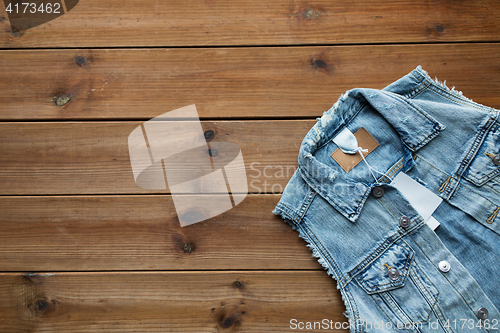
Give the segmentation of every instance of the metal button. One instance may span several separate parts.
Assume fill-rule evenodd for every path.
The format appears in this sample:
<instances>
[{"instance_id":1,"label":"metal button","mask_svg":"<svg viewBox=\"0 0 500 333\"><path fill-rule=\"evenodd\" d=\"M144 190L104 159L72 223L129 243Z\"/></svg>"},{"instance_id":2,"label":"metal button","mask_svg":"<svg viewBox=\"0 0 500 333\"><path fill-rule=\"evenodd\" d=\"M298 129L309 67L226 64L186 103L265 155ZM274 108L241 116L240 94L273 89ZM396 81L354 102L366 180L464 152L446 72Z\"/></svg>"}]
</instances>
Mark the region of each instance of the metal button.
<instances>
[{"instance_id":1,"label":"metal button","mask_svg":"<svg viewBox=\"0 0 500 333\"><path fill-rule=\"evenodd\" d=\"M448 263L450 262L445 261L441 261L440 263L439 261L439 267L440 271L445 273L449 271L451 267L452 266Z\"/></svg>"},{"instance_id":2,"label":"metal button","mask_svg":"<svg viewBox=\"0 0 500 333\"><path fill-rule=\"evenodd\" d=\"M393 268L389 270L388 273L389 278L394 281L398 279L400 274L398 270L394 268Z\"/></svg>"},{"instance_id":3,"label":"metal button","mask_svg":"<svg viewBox=\"0 0 500 333\"><path fill-rule=\"evenodd\" d=\"M488 318L488 311L487 309L482 307L483 308L480 308L477 312L477 317L482 320L484 320Z\"/></svg>"},{"instance_id":4,"label":"metal button","mask_svg":"<svg viewBox=\"0 0 500 333\"><path fill-rule=\"evenodd\" d=\"M500 154L497 154L493 156L492 159L493 163L497 166L500 166Z\"/></svg>"},{"instance_id":5,"label":"metal button","mask_svg":"<svg viewBox=\"0 0 500 333\"><path fill-rule=\"evenodd\" d=\"M378 186L377 186L373 188L372 191L373 196L377 198L381 198L384 194L384 189L382 187Z\"/></svg>"},{"instance_id":6,"label":"metal button","mask_svg":"<svg viewBox=\"0 0 500 333\"><path fill-rule=\"evenodd\" d=\"M401 218L400 216L399 222L400 226L404 228L405 228L409 226L411 221L410 222L410 218L406 216L402 216Z\"/></svg>"}]
</instances>

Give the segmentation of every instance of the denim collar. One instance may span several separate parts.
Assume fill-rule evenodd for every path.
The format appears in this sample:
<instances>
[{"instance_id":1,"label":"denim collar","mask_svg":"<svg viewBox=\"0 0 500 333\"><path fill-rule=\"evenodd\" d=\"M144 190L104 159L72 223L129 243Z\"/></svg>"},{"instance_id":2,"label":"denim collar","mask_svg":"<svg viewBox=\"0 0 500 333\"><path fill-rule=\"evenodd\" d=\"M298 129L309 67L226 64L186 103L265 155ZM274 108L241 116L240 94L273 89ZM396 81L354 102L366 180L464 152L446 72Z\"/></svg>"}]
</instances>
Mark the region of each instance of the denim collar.
<instances>
[{"instance_id":1,"label":"denim collar","mask_svg":"<svg viewBox=\"0 0 500 333\"><path fill-rule=\"evenodd\" d=\"M298 159L301 176L311 187L343 215L352 222L356 221L371 190L377 183L368 184L357 182L345 176L345 174L322 163L313 156L316 151L335 136L346 125L356 116L363 107L369 104L387 120L399 134L405 148L404 165L405 172L409 170L413 164L413 160L411 152L415 152L435 137L445 128L438 122L408 99L402 97L400 93L405 91L409 94L414 91L425 81L432 80L419 68L382 90L368 89L363 88L350 90L338 100L332 108L323 114L305 137L301 145Z\"/></svg>"}]
</instances>

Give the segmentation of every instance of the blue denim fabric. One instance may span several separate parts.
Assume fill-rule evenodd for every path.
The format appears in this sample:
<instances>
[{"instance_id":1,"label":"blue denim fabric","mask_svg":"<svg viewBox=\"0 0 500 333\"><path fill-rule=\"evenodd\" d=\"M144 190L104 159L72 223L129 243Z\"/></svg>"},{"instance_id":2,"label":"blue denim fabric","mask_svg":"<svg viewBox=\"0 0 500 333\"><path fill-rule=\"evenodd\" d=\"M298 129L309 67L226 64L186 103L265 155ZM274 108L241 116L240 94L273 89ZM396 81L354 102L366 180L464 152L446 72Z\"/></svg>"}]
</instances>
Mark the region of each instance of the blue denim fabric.
<instances>
[{"instance_id":1,"label":"blue denim fabric","mask_svg":"<svg viewBox=\"0 0 500 333\"><path fill-rule=\"evenodd\" d=\"M298 157L299 166L286 187L274 213L283 217L306 241L321 264L336 281L345 304L351 332L407 331L412 332L484 332L500 330L500 219L497 215L500 209L500 168L494 164L490 154L500 154L499 111L474 102L434 80L420 67L383 89L354 89L347 92L319 119L303 140ZM375 182L366 164L362 162L346 173L330 155L338 147L332 140L345 126L353 133L363 126L380 144L365 158L373 168L386 174ZM389 183L400 171L405 173L443 199L433 216L441 223L434 232L401 193ZM383 187L385 194L377 199L371 192L375 186ZM399 220L404 215L412 220L408 227L400 226ZM448 272L441 271L438 264L445 260L451 265ZM400 277L391 280L389 267L398 271ZM480 320L480 308L488 310L488 319Z\"/></svg>"}]
</instances>

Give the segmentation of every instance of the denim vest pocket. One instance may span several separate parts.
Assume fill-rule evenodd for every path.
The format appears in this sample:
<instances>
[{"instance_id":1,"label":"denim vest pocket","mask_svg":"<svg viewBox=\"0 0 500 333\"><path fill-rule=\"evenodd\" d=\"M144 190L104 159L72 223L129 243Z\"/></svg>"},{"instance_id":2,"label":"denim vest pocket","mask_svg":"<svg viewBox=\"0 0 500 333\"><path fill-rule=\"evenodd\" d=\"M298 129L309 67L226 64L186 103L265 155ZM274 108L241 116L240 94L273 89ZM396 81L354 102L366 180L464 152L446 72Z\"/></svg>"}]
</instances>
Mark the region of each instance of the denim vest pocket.
<instances>
[{"instance_id":1,"label":"denim vest pocket","mask_svg":"<svg viewBox=\"0 0 500 333\"><path fill-rule=\"evenodd\" d=\"M500 174L500 166L494 164L495 155L500 155L500 133L493 129L486 137L464 176L465 179L477 186L482 186L488 182L493 181L499 184L499 179L493 179Z\"/></svg>"},{"instance_id":2,"label":"denim vest pocket","mask_svg":"<svg viewBox=\"0 0 500 333\"><path fill-rule=\"evenodd\" d=\"M396 327L414 327L420 323L427 322L435 305L436 305L439 292L417 265L414 259L414 250L401 240L388 247L379 257L360 272L355 279L362 289L369 294Z\"/></svg>"}]
</instances>

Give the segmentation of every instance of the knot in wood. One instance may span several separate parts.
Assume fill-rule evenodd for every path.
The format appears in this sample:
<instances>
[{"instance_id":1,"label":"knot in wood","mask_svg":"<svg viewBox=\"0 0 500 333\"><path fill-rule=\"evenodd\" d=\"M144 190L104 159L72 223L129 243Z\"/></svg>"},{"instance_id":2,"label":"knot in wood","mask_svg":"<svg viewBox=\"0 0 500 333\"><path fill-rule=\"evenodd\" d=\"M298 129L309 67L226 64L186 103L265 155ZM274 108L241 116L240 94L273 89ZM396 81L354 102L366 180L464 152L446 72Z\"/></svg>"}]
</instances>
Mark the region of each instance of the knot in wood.
<instances>
[{"instance_id":1,"label":"knot in wood","mask_svg":"<svg viewBox=\"0 0 500 333\"><path fill-rule=\"evenodd\" d=\"M72 98L70 94L62 94L64 95L57 96L53 99L54 103L58 106L63 106L67 104L71 99Z\"/></svg>"},{"instance_id":2,"label":"knot in wood","mask_svg":"<svg viewBox=\"0 0 500 333\"><path fill-rule=\"evenodd\" d=\"M183 251L186 253L191 253L193 250L192 246L188 243L184 243L183 247Z\"/></svg>"},{"instance_id":3,"label":"knot in wood","mask_svg":"<svg viewBox=\"0 0 500 333\"><path fill-rule=\"evenodd\" d=\"M213 140L214 136L215 136L215 132L214 131L210 129L211 130L208 130L204 132L204 136L206 141L210 141Z\"/></svg>"}]
</instances>

